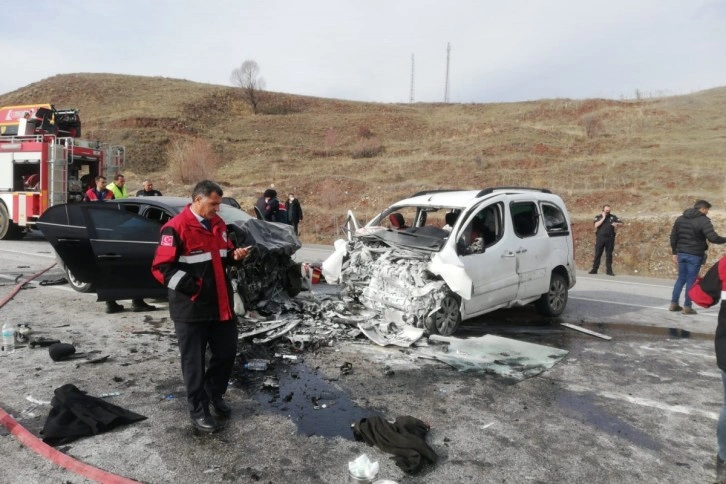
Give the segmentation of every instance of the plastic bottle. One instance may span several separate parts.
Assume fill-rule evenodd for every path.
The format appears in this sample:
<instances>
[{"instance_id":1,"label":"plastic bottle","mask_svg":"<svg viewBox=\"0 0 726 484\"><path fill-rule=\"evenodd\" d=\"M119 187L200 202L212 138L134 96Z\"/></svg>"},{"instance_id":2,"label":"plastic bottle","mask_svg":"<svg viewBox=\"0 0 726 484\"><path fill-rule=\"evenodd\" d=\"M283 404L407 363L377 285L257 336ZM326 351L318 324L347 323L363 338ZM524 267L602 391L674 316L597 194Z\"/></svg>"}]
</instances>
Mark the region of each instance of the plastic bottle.
<instances>
[{"instance_id":1,"label":"plastic bottle","mask_svg":"<svg viewBox=\"0 0 726 484\"><path fill-rule=\"evenodd\" d=\"M267 360L261 359L251 359L243 365L245 369L250 370L259 371L263 371L267 369L268 364Z\"/></svg>"},{"instance_id":2,"label":"plastic bottle","mask_svg":"<svg viewBox=\"0 0 726 484\"><path fill-rule=\"evenodd\" d=\"M6 321L2 327L2 339L3 349L5 353L14 352L15 348L15 329L13 325Z\"/></svg>"}]
</instances>

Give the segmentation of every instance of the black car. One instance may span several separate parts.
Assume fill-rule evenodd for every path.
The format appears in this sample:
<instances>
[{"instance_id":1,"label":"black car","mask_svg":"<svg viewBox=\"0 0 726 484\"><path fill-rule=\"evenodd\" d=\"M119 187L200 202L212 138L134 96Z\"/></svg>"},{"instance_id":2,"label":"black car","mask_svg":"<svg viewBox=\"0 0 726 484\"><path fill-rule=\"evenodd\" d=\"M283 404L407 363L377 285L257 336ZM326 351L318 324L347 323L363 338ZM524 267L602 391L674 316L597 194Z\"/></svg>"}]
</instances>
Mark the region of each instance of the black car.
<instances>
[{"instance_id":1,"label":"black car","mask_svg":"<svg viewBox=\"0 0 726 484\"><path fill-rule=\"evenodd\" d=\"M190 204L190 198L164 196L160 197L136 197L102 202L62 204L50 208L40 218L38 226L55 250L60 264L64 269L73 288L80 292L97 291L99 301L125 299L166 297L168 291L152 275L150 269L158 243L160 227ZM283 290L290 296L295 296L301 287L300 267L290 258L301 246L291 226L258 220L239 209L222 203L219 214L227 225L231 240L238 246L253 246L254 250L232 274L246 308Z\"/></svg>"}]
</instances>

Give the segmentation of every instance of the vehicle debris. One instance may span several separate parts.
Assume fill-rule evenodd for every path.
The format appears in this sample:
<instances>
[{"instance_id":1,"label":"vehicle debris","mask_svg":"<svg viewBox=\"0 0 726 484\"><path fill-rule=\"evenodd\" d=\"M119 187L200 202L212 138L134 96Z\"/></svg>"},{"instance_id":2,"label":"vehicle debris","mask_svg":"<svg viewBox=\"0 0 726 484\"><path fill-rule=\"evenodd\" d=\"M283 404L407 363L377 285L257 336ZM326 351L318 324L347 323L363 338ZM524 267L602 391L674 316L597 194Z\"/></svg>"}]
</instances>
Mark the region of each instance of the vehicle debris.
<instances>
[{"instance_id":1,"label":"vehicle debris","mask_svg":"<svg viewBox=\"0 0 726 484\"><path fill-rule=\"evenodd\" d=\"M539 374L553 366L568 354L568 351L537 344L491 335L481 337L462 339L437 335L431 335L428 342L441 343L415 349L416 353L422 357L432 358L447 364L461 372L470 373L492 373L519 381Z\"/></svg>"},{"instance_id":2,"label":"vehicle debris","mask_svg":"<svg viewBox=\"0 0 726 484\"><path fill-rule=\"evenodd\" d=\"M398 325L388 322L373 322L365 324L360 322L358 326L365 336L375 343L381 346L387 346L392 345L404 347L409 347L418 340L423 337L424 329L415 327L407 324L402 325Z\"/></svg>"},{"instance_id":3,"label":"vehicle debris","mask_svg":"<svg viewBox=\"0 0 726 484\"><path fill-rule=\"evenodd\" d=\"M567 323L560 323L561 325L574 330L578 331L606 340L612 340L612 337L582 327Z\"/></svg>"}]
</instances>

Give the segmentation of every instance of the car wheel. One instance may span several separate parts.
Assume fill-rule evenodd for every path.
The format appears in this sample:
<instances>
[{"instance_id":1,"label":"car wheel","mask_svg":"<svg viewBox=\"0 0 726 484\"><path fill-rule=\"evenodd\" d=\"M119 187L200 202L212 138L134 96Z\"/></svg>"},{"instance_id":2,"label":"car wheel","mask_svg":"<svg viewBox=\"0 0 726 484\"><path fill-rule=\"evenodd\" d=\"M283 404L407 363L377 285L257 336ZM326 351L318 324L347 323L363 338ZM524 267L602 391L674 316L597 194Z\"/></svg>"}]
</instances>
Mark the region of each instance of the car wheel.
<instances>
[{"instance_id":1,"label":"car wheel","mask_svg":"<svg viewBox=\"0 0 726 484\"><path fill-rule=\"evenodd\" d=\"M535 307L540 314L551 317L558 316L564 311L568 300L568 285L566 279L561 274L553 273L550 282L549 291L541 296L539 300L535 303Z\"/></svg>"},{"instance_id":2,"label":"car wheel","mask_svg":"<svg viewBox=\"0 0 726 484\"><path fill-rule=\"evenodd\" d=\"M95 289L92 283L85 283L78 280L68 268L66 268L66 274L70 285L75 291L83 293L91 292Z\"/></svg>"},{"instance_id":3,"label":"car wheel","mask_svg":"<svg viewBox=\"0 0 726 484\"><path fill-rule=\"evenodd\" d=\"M441 301L441 309L425 320L425 328L432 334L439 334L445 336L450 336L457 330L461 322L460 305L459 299L454 294L449 294Z\"/></svg>"}]
</instances>

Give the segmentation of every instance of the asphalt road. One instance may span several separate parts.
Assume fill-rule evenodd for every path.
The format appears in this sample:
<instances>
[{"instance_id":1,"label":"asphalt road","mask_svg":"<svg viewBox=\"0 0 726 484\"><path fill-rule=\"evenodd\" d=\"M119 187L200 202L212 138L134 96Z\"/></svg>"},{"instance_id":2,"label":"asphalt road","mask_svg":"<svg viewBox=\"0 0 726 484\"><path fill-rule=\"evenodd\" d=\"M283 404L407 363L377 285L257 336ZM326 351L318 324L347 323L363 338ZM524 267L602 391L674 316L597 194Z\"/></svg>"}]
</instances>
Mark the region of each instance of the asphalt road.
<instances>
[{"instance_id":1,"label":"asphalt road","mask_svg":"<svg viewBox=\"0 0 726 484\"><path fill-rule=\"evenodd\" d=\"M165 308L148 314L125 312L107 316L93 294L78 294L66 286L41 286L31 283L0 309L1 321L28 322L36 334L73 342L80 351L111 356L105 363L93 365L51 361L45 350L22 348L0 358L0 406L37 436L51 407L29 402L26 397L49 402L55 388L70 382L92 395L119 392L108 401L149 417L145 421L59 447L62 452L81 462L145 483L257 482L345 483L348 463L363 453L380 463L379 477L403 483L526 482L710 482L714 478L715 426L721 404L721 384L713 350L716 310L703 310L693 317L666 311L673 281L624 276L588 275L580 272L564 316L556 321L541 320L531 308L500 311L463 323L460 336L492 334L568 350L568 355L550 370L516 384L495 375L464 375L439 362L417 358L415 350L377 347L366 340L343 342L300 355L292 367L280 362L273 371L284 382L301 381L296 393L330 405L299 412L257 392L257 375L243 373L227 393L235 414L221 433L198 437L189 429L173 329ZM368 414L416 416L432 425L427 440L438 456L437 463L412 476L404 474L385 452L352 440L345 430L349 422ZM81 483L92 482L21 446L17 439L0 426L0 483ZM8 295L16 283L53 263L52 249L40 238L14 242L0 241L0 297ZM298 260L322 260L331 248L311 245L299 253ZM610 342L563 327L558 324L567 321L613 337ZM55 279L62 274L54 267L35 281ZM352 363L352 373L343 375L338 368L345 362ZM329 425L341 421L343 430Z\"/></svg>"}]
</instances>

